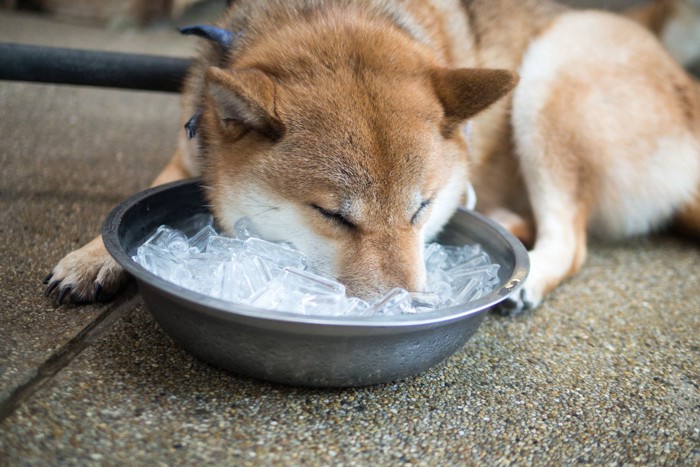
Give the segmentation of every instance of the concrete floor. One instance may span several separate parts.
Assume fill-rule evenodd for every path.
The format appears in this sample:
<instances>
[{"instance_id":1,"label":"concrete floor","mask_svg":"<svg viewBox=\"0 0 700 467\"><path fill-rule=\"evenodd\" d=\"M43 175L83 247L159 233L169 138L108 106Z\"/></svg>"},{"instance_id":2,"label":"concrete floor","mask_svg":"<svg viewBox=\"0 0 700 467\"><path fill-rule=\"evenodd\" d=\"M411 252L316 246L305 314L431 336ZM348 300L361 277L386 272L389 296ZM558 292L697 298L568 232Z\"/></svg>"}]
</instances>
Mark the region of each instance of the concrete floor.
<instances>
[{"instance_id":1,"label":"concrete floor","mask_svg":"<svg viewBox=\"0 0 700 467\"><path fill-rule=\"evenodd\" d=\"M0 82L0 233L0 281L3 285L0 312L0 465L75 464L314 464L423 464L588 463L700 465L700 247L666 235L613 245L593 244L585 270L554 293L536 312L515 318L487 317L475 337L444 363L410 380L359 389L317 390L277 386L232 375L209 366L184 353L153 321L132 286L109 305L56 306L43 296L41 280L60 257L94 237L106 213L125 197L146 186L171 154L178 128L178 96L167 94ZM114 32L57 24L37 17L0 12L0 40L189 56L195 50L192 41L165 30Z\"/></svg>"}]
</instances>

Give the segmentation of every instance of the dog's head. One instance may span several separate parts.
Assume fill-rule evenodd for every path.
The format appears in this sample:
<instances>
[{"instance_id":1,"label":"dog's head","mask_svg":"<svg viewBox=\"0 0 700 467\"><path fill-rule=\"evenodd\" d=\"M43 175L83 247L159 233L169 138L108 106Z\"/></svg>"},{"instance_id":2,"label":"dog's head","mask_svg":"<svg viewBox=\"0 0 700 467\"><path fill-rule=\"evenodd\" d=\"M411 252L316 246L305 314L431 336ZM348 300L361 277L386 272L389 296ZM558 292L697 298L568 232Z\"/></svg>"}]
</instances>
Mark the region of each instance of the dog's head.
<instances>
[{"instance_id":1,"label":"dog's head","mask_svg":"<svg viewBox=\"0 0 700 467\"><path fill-rule=\"evenodd\" d=\"M509 71L476 69L446 69L435 65L424 53L379 43L380 37L366 44L327 43L308 53L308 45L286 48L277 42L226 69L211 67L206 71L204 104L200 128L204 182L210 187L209 198L217 220L228 230L243 215L252 218L255 229L269 240L290 242L307 255L313 269L333 275L346 284L348 292L368 299L396 286L415 292L423 289L426 277L422 253L424 242L440 230L463 199L468 173L467 147L460 129L463 122L507 93L518 79Z\"/></svg>"}]
</instances>

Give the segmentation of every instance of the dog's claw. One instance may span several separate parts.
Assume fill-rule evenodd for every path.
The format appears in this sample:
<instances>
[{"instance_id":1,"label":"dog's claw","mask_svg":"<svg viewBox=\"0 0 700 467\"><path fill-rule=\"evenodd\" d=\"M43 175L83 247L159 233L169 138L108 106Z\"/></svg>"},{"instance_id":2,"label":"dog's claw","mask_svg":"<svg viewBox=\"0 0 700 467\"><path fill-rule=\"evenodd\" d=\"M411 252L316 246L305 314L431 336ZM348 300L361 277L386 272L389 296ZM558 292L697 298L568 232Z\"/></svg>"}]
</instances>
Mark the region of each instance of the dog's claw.
<instances>
[{"instance_id":1,"label":"dog's claw","mask_svg":"<svg viewBox=\"0 0 700 467\"><path fill-rule=\"evenodd\" d=\"M47 288L45 292L45 296L50 296L54 290L55 288L59 286L61 281L56 280L49 283Z\"/></svg>"},{"instance_id":2,"label":"dog's claw","mask_svg":"<svg viewBox=\"0 0 700 467\"><path fill-rule=\"evenodd\" d=\"M52 278L54 274L51 272L44 278L42 282L44 285L48 285Z\"/></svg>"},{"instance_id":3,"label":"dog's claw","mask_svg":"<svg viewBox=\"0 0 700 467\"><path fill-rule=\"evenodd\" d=\"M94 297L95 301L100 301L100 296L103 288L101 283L97 282L95 282L94 287Z\"/></svg>"},{"instance_id":4,"label":"dog's claw","mask_svg":"<svg viewBox=\"0 0 700 467\"><path fill-rule=\"evenodd\" d=\"M61 304L66 296L67 295L69 294L72 288L70 285L68 285L61 288L57 299L57 304Z\"/></svg>"}]
</instances>

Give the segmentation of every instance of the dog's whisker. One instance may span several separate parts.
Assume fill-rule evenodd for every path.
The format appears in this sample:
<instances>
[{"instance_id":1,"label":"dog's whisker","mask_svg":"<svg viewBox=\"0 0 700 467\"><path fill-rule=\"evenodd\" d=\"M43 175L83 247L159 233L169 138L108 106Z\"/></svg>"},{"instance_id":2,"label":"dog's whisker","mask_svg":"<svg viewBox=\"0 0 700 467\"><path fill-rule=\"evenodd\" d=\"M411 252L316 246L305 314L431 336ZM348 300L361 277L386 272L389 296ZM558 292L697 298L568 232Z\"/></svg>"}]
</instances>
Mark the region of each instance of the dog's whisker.
<instances>
[{"instance_id":1,"label":"dog's whisker","mask_svg":"<svg viewBox=\"0 0 700 467\"><path fill-rule=\"evenodd\" d=\"M265 204L256 204L246 203L245 207L249 208L250 209L267 209L265 210L274 209L279 209L279 207L277 206Z\"/></svg>"},{"instance_id":2,"label":"dog's whisker","mask_svg":"<svg viewBox=\"0 0 700 467\"><path fill-rule=\"evenodd\" d=\"M269 208L259 212L249 217L252 219L256 217L271 211L277 210L280 208L276 207L269 207Z\"/></svg>"}]
</instances>

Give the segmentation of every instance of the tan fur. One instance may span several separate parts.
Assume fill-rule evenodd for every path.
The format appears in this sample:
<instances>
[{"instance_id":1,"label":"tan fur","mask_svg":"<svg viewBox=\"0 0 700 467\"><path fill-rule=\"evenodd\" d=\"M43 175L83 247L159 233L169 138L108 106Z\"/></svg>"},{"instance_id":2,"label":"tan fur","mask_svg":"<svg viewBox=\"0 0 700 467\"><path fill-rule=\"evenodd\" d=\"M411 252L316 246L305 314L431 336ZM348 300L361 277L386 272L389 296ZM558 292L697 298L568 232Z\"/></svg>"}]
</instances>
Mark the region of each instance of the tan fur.
<instances>
[{"instance_id":1,"label":"tan fur","mask_svg":"<svg viewBox=\"0 0 700 467\"><path fill-rule=\"evenodd\" d=\"M700 56L700 0L653 0L645 4L628 9L625 14L653 32L659 39L672 56L683 66L696 66Z\"/></svg>"},{"instance_id":2,"label":"tan fur","mask_svg":"<svg viewBox=\"0 0 700 467\"><path fill-rule=\"evenodd\" d=\"M584 264L588 233L610 236L641 234L676 221L692 229L700 216L700 99L696 86L650 34L630 21L607 13L574 12L552 2L533 0L292 1L237 1L220 24L241 34L233 49L223 55L217 46L206 44L198 64L192 70L183 101L183 124L199 107L204 111L196 141L181 140L176 158L156 182L191 174L201 174L217 220L227 229L241 216L252 216L258 229L269 239L291 241L309 256L314 267L343 279L351 292L370 298L395 285L419 292L425 283L421 245L438 231L463 197L468 178L480 196L477 206L532 244L532 272L516 305L532 307ZM471 117L472 131L465 137L464 122ZM520 73L520 83L513 94L507 94L517 81L514 71ZM88 267L72 261L72 268Z\"/></svg>"},{"instance_id":3,"label":"tan fur","mask_svg":"<svg viewBox=\"0 0 700 467\"><path fill-rule=\"evenodd\" d=\"M656 34L659 35L678 9L675 7L677 0L654 0L642 5L634 6L628 9L625 14L649 29Z\"/></svg>"}]
</instances>

